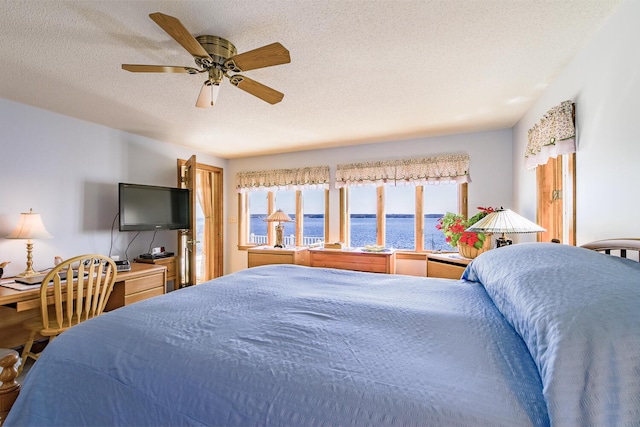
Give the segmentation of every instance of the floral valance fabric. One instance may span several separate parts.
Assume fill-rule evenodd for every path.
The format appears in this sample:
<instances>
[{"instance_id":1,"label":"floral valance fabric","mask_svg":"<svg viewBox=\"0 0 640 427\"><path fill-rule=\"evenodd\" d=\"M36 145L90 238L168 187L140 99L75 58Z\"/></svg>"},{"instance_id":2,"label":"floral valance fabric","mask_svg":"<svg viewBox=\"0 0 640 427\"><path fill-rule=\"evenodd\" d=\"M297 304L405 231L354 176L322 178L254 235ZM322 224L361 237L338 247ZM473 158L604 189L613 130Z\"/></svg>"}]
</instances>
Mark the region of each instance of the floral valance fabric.
<instances>
[{"instance_id":1,"label":"floral valance fabric","mask_svg":"<svg viewBox=\"0 0 640 427\"><path fill-rule=\"evenodd\" d=\"M339 164L337 167L335 187L339 188L352 186L383 185L416 185L450 183L461 183L470 182L469 169L469 157L466 153L461 155L448 155L425 158L347 164Z\"/></svg>"},{"instance_id":2,"label":"floral valance fabric","mask_svg":"<svg viewBox=\"0 0 640 427\"><path fill-rule=\"evenodd\" d=\"M540 122L528 131L528 144L525 153L525 167L528 169L533 169L540 165L546 164L549 158L554 158L560 155L572 153L576 151L575 138L576 133L574 122L574 104L570 101L564 101L559 105L549 110L543 117Z\"/></svg>"},{"instance_id":3,"label":"floral valance fabric","mask_svg":"<svg viewBox=\"0 0 640 427\"><path fill-rule=\"evenodd\" d=\"M317 166L313 167L308 167L292 169L281 169L260 171L242 172L237 173L236 178L236 191L241 192L287 190L320 189L328 189L330 180L329 173L329 166Z\"/></svg>"}]
</instances>

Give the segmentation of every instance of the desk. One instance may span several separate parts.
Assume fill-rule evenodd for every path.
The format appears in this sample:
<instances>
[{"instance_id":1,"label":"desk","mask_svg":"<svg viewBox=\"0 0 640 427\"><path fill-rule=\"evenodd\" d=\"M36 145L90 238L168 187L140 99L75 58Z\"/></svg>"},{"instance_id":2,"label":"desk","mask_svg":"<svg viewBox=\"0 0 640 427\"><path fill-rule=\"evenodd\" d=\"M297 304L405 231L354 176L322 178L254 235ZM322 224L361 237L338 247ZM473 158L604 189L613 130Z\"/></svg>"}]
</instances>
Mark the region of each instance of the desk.
<instances>
[{"instance_id":1,"label":"desk","mask_svg":"<svg viewBox=\"0 0 640 427\"><path fill-rule=\"evenodd\" d=\"M27 332L22 326L22 322L39 316L40 296L40 286L34 286L31 290L21 291L0 287L0 347L11 348L21 346L26 342ZM126 305L154 296L164 294L166 279L166 267L158 265L137 263L131 263L131 271L125 272L118 272L112 293L107 304L107 311Z\"/></svg>"}]
</instances>

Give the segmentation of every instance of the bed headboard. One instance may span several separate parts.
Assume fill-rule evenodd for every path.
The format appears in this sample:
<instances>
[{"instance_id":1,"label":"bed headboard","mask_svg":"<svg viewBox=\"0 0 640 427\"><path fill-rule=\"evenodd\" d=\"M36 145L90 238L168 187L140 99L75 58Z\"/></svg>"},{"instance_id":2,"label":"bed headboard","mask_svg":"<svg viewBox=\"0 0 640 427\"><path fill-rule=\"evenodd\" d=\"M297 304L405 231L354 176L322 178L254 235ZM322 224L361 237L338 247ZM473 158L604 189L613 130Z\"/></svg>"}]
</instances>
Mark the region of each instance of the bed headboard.
<instances>
[{"instance_id":1,"label":"bed headboard","mask_svg":"<svg viewBox=\"0 0 640 427\"><path fill-rule=\"evenodd\" d=\"M619 238L615 239L609 239L594 241L581 246L582 247L612 255L617 255L624 258L628 258L633 260L640 261L640 238Z\"/></svg>"}]
</instances>

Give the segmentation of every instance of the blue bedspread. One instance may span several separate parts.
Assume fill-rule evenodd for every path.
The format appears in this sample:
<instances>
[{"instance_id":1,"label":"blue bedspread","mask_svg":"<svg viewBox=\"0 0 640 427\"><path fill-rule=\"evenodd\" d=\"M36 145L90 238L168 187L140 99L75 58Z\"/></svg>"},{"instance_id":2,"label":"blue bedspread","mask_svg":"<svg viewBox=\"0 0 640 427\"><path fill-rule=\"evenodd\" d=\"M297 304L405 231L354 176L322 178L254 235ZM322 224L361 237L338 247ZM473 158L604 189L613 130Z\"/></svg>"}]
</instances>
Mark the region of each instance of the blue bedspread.
<instances>
[{"instance_id":1,"label":"blue bedspread","mask_svg":"<svg viewBox=\"0 0 640 427\"><path fill-rule=\"evenodd\" d=\"M271 425L368 425L519 426L549 424L540 375L525 343L498 310L482 286L476 283L292 266L266 266L249 269L110 312L70 329L52 342L28 374L20 396L6 422L6 426L23 425L219 425L232 426Z\"/></svg>"},{"instance_id":2,"label":"blue bedspread","mask_svg":"<svg viewBox=\"0 0 640 427\"><path fill-rule=\"evenodd\" d=\"M551 424L559 426L640 426L640 263L597 253L586 249L551 243L532 243L515 245L486 253L476 259L467 269L463 277L481 283L500 311L525 341L541 373Z\"/></svg>"}]
</instances>

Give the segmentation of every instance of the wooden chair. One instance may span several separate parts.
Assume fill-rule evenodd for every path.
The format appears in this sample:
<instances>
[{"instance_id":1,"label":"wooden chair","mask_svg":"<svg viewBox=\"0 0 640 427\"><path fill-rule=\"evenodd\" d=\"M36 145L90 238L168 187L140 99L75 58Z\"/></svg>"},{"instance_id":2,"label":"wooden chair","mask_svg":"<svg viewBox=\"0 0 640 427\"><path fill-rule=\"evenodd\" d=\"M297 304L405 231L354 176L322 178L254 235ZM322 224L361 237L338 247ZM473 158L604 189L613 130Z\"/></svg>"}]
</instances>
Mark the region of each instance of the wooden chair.
<instances>
[{"instance_id":1,"label":"wooden chair","mask_svg":"<svg viewBox=\"0 0 640 427\"><path fill-rule=\"evenodd\" d=\"M22 362L19 368L20 374L29 357L35 360L39 357L39 353L30 352L37 334L47 337L51 340L69 328L89 319L99 315L103 312L116 279L116 266L112 259L102 255L88 254L79 256L63 261L45 275L40 288L40 298L41 318L25 322L23 325L30 333L22 353ZM66 280L67 277L73 277L73 280Z\"/></svg>"}]
</instances>

